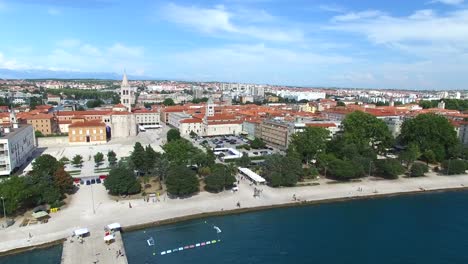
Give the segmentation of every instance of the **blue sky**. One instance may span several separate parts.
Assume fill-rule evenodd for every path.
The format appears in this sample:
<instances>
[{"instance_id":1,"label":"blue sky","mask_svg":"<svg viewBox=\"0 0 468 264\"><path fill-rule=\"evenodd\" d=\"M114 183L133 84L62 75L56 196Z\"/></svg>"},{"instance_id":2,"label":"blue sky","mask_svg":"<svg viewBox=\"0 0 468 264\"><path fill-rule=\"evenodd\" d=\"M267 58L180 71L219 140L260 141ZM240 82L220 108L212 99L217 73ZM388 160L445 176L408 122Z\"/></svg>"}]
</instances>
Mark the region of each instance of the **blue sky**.
<instances>
[{"instance_id":1,"label":"blue sky","mask_svg":"<svg viewBox=\"0 0 468 264\"><path fill-rule=\"evenodd\" d=\"M468 79L468 4L461 0L398 0L386 1L364 0L265 0L183 1L49 0L0 0L0 68L65 70L89 72L122 72L124 68L131 74L176 79L249 82L278 84L353 87L420 89L467 89Z\"/></svg>"}]
</instances>

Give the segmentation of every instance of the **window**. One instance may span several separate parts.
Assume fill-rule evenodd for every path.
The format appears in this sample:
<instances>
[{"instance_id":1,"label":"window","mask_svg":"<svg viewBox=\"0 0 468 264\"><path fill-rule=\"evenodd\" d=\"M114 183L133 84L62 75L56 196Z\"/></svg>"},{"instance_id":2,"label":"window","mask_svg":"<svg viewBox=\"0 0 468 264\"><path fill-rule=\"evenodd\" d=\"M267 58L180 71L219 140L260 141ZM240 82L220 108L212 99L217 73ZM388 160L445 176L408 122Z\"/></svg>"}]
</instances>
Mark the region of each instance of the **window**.
<instances>
[{"instance_id":1,"label":"window","mask_svg":"<svg viewBox=\"0 0 468 264\"><path fill-rule=\"evenodd\" d=\"M74 130L72 130L72 134L75 135L76 133L76 131ZM74 137L73 136L73 138L74 138Z\"/></svg>"}]
</instances>

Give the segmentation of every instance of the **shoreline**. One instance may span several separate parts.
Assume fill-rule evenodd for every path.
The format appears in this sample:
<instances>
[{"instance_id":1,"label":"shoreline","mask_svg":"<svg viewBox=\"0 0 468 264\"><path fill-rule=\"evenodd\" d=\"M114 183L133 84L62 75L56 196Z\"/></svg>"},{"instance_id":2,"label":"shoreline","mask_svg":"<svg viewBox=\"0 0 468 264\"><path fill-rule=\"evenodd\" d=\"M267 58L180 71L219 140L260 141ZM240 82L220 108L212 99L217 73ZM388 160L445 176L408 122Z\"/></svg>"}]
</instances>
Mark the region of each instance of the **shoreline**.
<instances>
[{"instance_id":1,"label":"shoreline","mask_svg":"<svg viewBox=\"0 0 468 264\"><path fill-rule=\"evenodd\" d=\"M370 195L355 196L349 197L333 198L318 200L291 202L279 204L274 204L266 206L262 206L248 207L237 209L219 211L195 214L178 217L169 218L167 219L140 224L127 226L122 226L122 233L136 231L149 228L174 224L182 222L210 217L225 216L249 213L269 210L276 209L296 207L301 207L333 203L341 203L351 201L365 200L378 199L382 199L399 196L407 196L423 194L428 194L448 192L454 192L467 191L468 187L462 187L446 188L416 191L406 191L391 193L378 193Z\"/></svg>"},{"instance_id":2,"label":"shoreline","mask_svg":"<svg viewBox=\"0 0 468 264\"><path fill-rule=\"evenodd\" d=\"M270 204L266 205L256 205L239 208L222 210L216 210L198 213L188 212L184 215L173 217L169 217L154 221L150 221L139 224L122 225L122 233L135 231L143 229L173 224L185 221L209 217L233 215L282 208L316 205L331 203L344 202L358 200L381 199L398 196L406 196L422 194L427 194L443 192L451 192L464 191L468 190L468 187L460 184L456 186L434 187L429 189L419 190L414 189L410 190L401 189L398 191L390 192L368 193L364 193L356 195L336 197L332 198L313 198L308 200L306 199L299 201L274 201ZM22 253L33 250L47 248L64 243L68 239L66 237L52 239L44 243L39 243L34 245L9 249L4 251L0 251L0 257ZM301 189L304 187L298 187Z\"/></svg>"},{"instance_id":3,"label":"shoreline","mask_svg":"<svg viewBox=\"0 0 468 264\"><path fill-rule=\"evenodd\" d=\"M41 244L30 246L18 248L2 252L0 252L0 257L6 257L4 256L14 255L22 253L39 249L44 249L59 245L63 245L63 243L68 239L64 238L61 238L63 239L60 239Z\"/></svg>"}]
</instances>

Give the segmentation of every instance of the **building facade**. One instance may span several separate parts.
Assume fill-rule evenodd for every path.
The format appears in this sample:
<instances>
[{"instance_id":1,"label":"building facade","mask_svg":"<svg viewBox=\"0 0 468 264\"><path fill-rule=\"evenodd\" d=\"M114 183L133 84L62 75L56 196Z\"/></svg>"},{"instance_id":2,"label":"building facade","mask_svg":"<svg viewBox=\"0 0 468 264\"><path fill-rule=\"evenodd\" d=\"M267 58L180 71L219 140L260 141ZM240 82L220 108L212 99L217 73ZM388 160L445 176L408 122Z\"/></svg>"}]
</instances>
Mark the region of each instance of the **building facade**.
<instances>
[{"instance_id":1,"label":"building facade","mask_svg":"<svg viewBox=\"0 0 468 264\"><path fill-rule=\"evenodd\" d=\"M69 131L69 135L68 135L70 143L107 143L106 124L100 121L93 121L77 120L68 126Z\"/></svg>"},{"instance_id":2,"label":"building facade","mask_svg":"<svg viewBox=\"0 0 468 264\"><path fill-rule=\"evenodd\" d=\"M54 115L50 114L36 114L38 115L34 115L27 118L27 123L31 125L32 125L33 129L40 132L44 135L51 135L57 133L60 131L57 119Z\"/></svg>"},{"instance_id":3,"label":"building facade","mask_svg":"<svg viewBox=\"0 0 468 264\"><path fill-rule=\"evenodd\" d=\"M0 176L7 176L32 159L33 153L36 148L35 132L31 125L24 125L18 126L18 124L13 124L13 127L4 128L0 134Z\"/></svg>"}]
</instances>

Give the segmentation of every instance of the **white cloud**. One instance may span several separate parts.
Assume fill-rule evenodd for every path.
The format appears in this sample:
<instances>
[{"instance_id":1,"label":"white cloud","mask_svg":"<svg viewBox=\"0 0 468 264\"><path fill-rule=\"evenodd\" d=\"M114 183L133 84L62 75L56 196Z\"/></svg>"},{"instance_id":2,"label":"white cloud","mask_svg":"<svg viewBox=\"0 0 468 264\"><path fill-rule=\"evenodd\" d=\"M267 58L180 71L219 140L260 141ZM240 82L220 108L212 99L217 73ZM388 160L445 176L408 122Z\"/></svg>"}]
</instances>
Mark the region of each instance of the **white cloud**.
<instances>
[{"instance_id":1,"label":"white cloud","mask_svg":"<svg viewBox=\"0 0 468 264\"><path fill-rule=\"evenodd\" d=\"M434 0L429 3L439 3L449 5L460 5L465 2L463 1L465 0Z\"/></svg>"},{"instance_id":2,"label":"white cloud","mask_svg":"<svg viewBox=\"0 0 468 264\"><path fill-rule=\"evenodd\" d=\"M342 13L346 12L346 9L344 7L337 5L333 5L334 4L330 5L319 5L319 9L323 10L324 11L338 13Z\"/></svg>"},{"instance_id":3,"label":"white cloud","mask_svg":"<svg viewBox=\"0 0 468 264\"><path fill-rule=\"evenodd\" d=\"M352 12L341 15L334 16L332 20L342 22L359 20L364 19L368 19L382 16L385 14L383 12L376 10L365 10L367 11L356 12Z\"/></svg>"},{"instance_id":4,"label":"white cloud","mask_svg":"<svg viewBox=\"0 0 468 264\"><path fill-rule=\"evenodd\" d=\"M325 71L332 65L345 65L351 63L352 59L348 57L339 55L315 53L310 51L299 51L290 49L269 47L268 45L260 43L255 45L228 45L216 48L205 48L170 54L161 59L163 64L172 64L172 67L160 70L163 75L179 78L184 78L206 80L239 81L265 83L274 83L309 84L316 78L321 78L318 73Z\"/></svg>"},{"instance_id":5,"label":"white cloud","mask_svg":"<svg viewBox=\"0 0 468 264\"><path fill-rule=\"evenodd\" d=\"M120 43L117 43L113 45L108 49L109 55L121 58L142 57L144 52L142 47L134 47L126 46Z\"/></svg>"},{"instance_id":6,"label":"white cloud","mask_svg":"<svg viewBox=\"0 0 468 264\"><path fill-rule=\"evenodd\" d=\"M64 39L60 41L56 44L60 47L67 48L74 48L80 46L81 42L80 40L76 39Z\"/></svg>"},{"instance_id":7,"label":"white cloud","mask_svg":"<svg viewBox=\"0 0 468 264\"><path fill-rule=\"evenodd\" d=\"M365 35L371 41L378 44L419 41L435 43L446 42L462 42L468 45L468 10L462 10L453 12L443 15L437 15L435 12L427 10L420 10L407 17L378 16L370 20L362 19L358 19L349 23L335 23L334 25L326 27L333 30L351 32Z\"/></svg>"},{"instance_id":8,"label":"white cloud","mask_svg":"<svg viewBox=\"0 0 468 264\"><path fill-rule=\"evenodd\" d=\"M184 6L171 3L162 8L162 16L169 21L204 33L220 36L230 36L249 37L269 41L291 42L302 41L304 37L304 33L299 29L279 27L275 25L265 25L266 22L271 22L277 19L263 10L257 11L243 9L239 11L229 11L225 6L219 5L212 8L203 8L195 6Z\"/></svg>"},{"instance_id":9,"label":"white cloud","mask_svg":"<svg viewBox=\"0 0 468 264\"><path fill-rule=\"evenodd\" d=\"M49 15L56 16L61 14L61 10L58 9L53 7L51 7L47 9L47 12Z\"/></svg>"}]
</instances>

